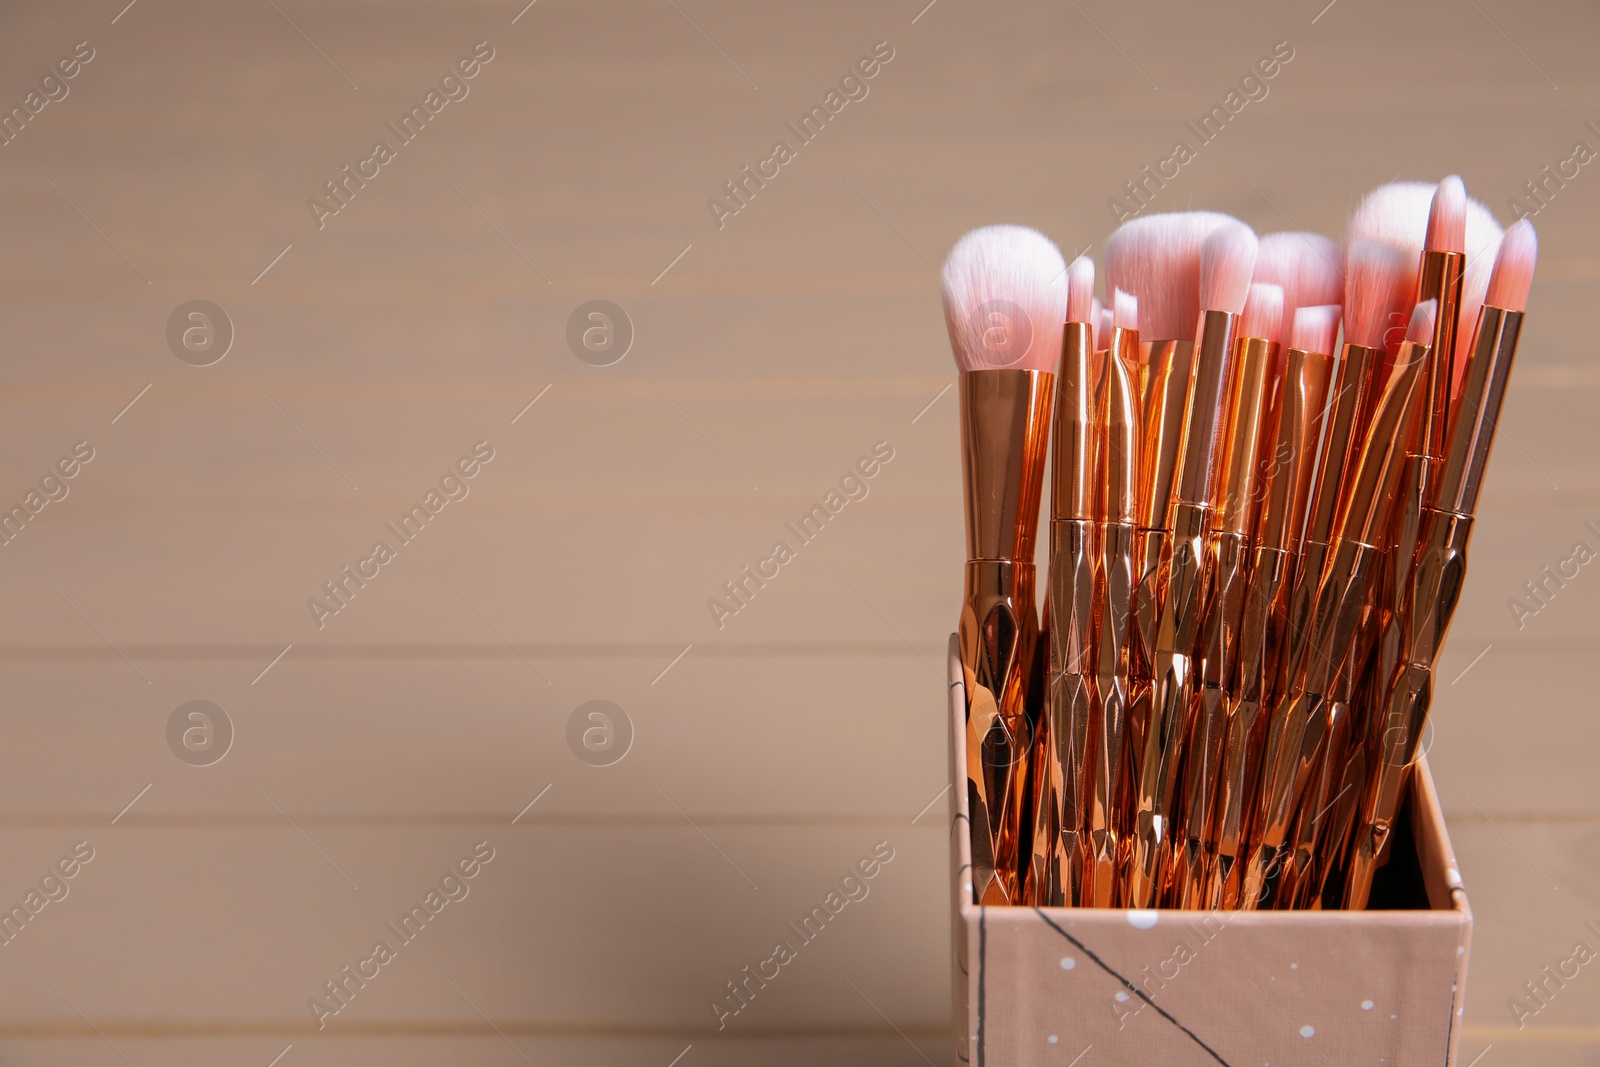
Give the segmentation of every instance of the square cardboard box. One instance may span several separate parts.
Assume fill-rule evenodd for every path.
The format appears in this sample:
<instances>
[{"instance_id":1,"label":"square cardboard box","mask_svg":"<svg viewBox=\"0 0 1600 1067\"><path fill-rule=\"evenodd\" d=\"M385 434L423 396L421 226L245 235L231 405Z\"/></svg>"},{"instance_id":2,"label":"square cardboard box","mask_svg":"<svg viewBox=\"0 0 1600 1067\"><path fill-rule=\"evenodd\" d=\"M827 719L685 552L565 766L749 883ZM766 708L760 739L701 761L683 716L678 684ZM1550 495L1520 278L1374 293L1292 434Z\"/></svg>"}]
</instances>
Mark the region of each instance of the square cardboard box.
<instances>
[{"instance_id":1,"label":"square cardboard box","mask_svg":"<svg viewBox=\"0 0 1600 1067\"><path fill-rule=\"evenodd\" d=\"M1414 769L1410 799L1374 900L1383 910L1234 912L977 906L973 900L965 761L965 690L955 637L949 645L952 831L954 1063L988 1067L1091 1064L1229 1065L1305 1065L1418 1067L1456 1064L1472 919L1425 758Z\"/></svg>"}]
</instances>

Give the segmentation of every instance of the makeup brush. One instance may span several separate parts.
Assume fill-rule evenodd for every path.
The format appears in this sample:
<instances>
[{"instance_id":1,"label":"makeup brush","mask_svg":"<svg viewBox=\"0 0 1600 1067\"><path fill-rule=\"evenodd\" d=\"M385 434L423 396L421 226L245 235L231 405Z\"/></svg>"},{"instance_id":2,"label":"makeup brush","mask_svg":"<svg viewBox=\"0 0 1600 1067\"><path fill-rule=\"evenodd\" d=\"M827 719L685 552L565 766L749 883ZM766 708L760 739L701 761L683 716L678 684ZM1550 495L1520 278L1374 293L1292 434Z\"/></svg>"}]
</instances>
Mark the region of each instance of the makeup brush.
<instances>
[{"instance_id":1,"label":"makeup brush","mask_svg":"<svg viewBox=\"0 0 1600 1067\"><path fill-rule=\"evenodd\" d=\"M1202 244L1217 227L1236 221L1217 213L1187 212L1144 216L1123 224L1105 243L1107 285L1137 298L1141 357L1138 393L1142 406L1137 474L1133 623L1130 632L1128 710L1126 725L1130 788L1137 788L1145 745L1145 727L1148 720L1157 624L1165 591L1163 563L1170 535L1168 505L1182 445L1194 350L1193 329L1199 315L1199 273Z\"/></svg>"},{"instance_id":2,"label":"makeup brush","mask_svg":"<svg viewBox=\"0 0 1600 1067\"><path fill-rule=\"evenodd\" d=\"M1255 234L1243 223L1231 222L1216 229L1202 244L1199 274L1199 313L1179 460L1165 526L1170 532L1165 588L1156 625L1149 709L1140 768L1129 904L1140 909L1154 906L1162 894L1171 857L1181 746L1188 731L1190 704L1195 681L1193 666L1206 594L1205 536L1214 502L1213 463L1225 413L1224 390L1229 379L1234 331L1248 292L1258 243Z\"/></svg>"},{"instance_id":3,"label":"makeup brush","mask_svg":"<svg viewBox=\"0 0 1600 1067\"><path fill-rule=\"evenodd\" d=\"M1292 334L1295 313L1302 307L1335 305L1341 303L1343 287L1343 253L1336 241L1320 234L1297 231L1284 231L1261 236L1253 282L1277 285L1284 290L1282 323L1275 335L1281 342Z\"/></svg>"},{"instance_id":4,"label":"makeup brush","mask_svg":"<svg viewBox=\"0 0 1600 1067\"><path fill-rule=\"evenodd\" d=\"M1264 713L1277 696L1275 664L1289 642L1288 607L1299 540L1309 502L1313 466L1333 364L1333 348L1340 321L1339 305L1300 308L1296 313L1283 375L1278 381L1263 433L1265 455L1257 462L1262 495L1238 644L1237 665L1229 700L1227 733L1218 798L1218 844L1213 899L1223 908L1253 907L1255 902L1241 899L1243 868L1238 859L1246 855L1265 754L1267 717Z\"/></svg>"},{"instance_id":5,"label":"makeup brush","mask_svg":"<svg viewBox=\"0 0 1600 1067\"><path fill-rule=\"evenodd\" d=\"M1419 421L1418 385L1423 376L1435 309L1427 302L1419 306L1378 399L1342 500L1330 559L1319 585L1305 640L1291 655L1291 678L1281 715L1284 726L1280 744L1270 755L1262 830L1246 876L1245 892L1258 901L1288 902L1305 868L1294 831L1301 807L1322 766L1324 749L1341 725L1331 719L1330 695L1357 640L1370 602L1370 585L1406 454L1413 448Z\"/></svg>"},{"instance_id":6,"label":"makeup brush","mask_svg":"<svg viewBox=\"0 0 1600 1067\"><path fill-rule=\"evenodd\" d=\"M1228 724L1228 694L1232 683L1246 593L1251 535L1259 508L1257 485L1266 401L1278 359L1284 292L1278 285L1250 284L1233 345L1232 368L1223 400L1226 413L1218 447L1222 449L1214 475L1204 553L1206 597L1195 665L1197 683L1184 750L1181 856L1174 874L1173 905L1185 908L1212 908L1218 831L1216 812Z\"/></svg>"},{"instance_id":7,"label":"makeup brush","mask_svg":"<svg viewBox=\"0 0 1600 1067\"><path fill-rule=\"evenodd\" d=\"M1291 707L1281 698L1288 693L1297 655L1305 655L1317 594L1328 559L1338 510L1362 440L1360 411L1369 404L1370 382L1384 355L1383 340L1393 308L1404 301L1408 253L1384 242L1356 240L1346 246L1344 321L1345 338L1322 427L1319 456L1310 493L1310 502L1288 602L1286 632L1294 636L1269 666L1278 679L1274 689L1281 697L1270 706L1264 767L1274 768L1300 749L1310 724L1302 719L1290 719ZM1288 796L1273 796L1270 791L1297 788L1289 777L1275 780L1266 772L1253 821L1252 867L1247 873L1244 907L1261 904L1268 872L1258 865L1279 858L1276 849L1264 851L1261 845L1274 809L1282 821L1293 817ZM1279 845L1291 828L1286 821L1269 829Z\"/></svg>"},{"instance_id":8,"label":"makeup brush","mask_svg":"<svg viewBox=\"0 0 1600 1067\"><path fill-rule=\"evenodd\" d=\"M945 317L958 367L968 560L958 638L968 701L967 767L975 894L979 904L1016 904L1020 896L1023 809L1031 731L1027 713L1027 681L1034 667L1039 625L1035 602L1034 550L1057 365L1060 356L1067 299L1066 267L1056 246L1034 230L1014 226L993 226L969 232L954 246L941 272Z\"/></svg>"},{"instance_id":9,"label":"makeup brush","mask_svg":"<svg viewBox=\"0 0 1600 1067\"><path fill-rule=\"evenodd\" d=\"M1097 415L1098 438L1094 471L1099 493L1094 541L1099 549L1093 612L1096 665L1094 717L1091 730L1087 796L1089 862L1079 904L1106 908L1116 903L1128 836L1126 793L1128 788L1127 716L1130 697L1129 663L1135 559L1139 425L1139 407L1136 381L1139 359L1136 298L1120 290L1113 290L1114 328L1110 338Z\"/></svg>"},{"instance_id":10,"label":"makeup brush","mask_svg":"<svg viewBox=\"0 0 1600 1067\"><path fill-rule=\"evenodd\" d=\"M1423 511L1430 504L1443 452L1452 399L1452 361L1463 293L1467 199L1461 178L1449 175L1435 187L1428 211L1420 255L1416 301L1435 300L1438 311L1422 388L1422 437L1415 454L1407 457L1393 523L1375 591L1373 617L1336 688L1344 694L1362 690L1364 700L1353 708L1335 705L1333 720L1347 722L1358 737L1366 735L1374 701L1379 703L1399 660L1404 617L1400 601L1411 580ZM1320 832L1334 844L1327 852L1337 852L1363 790L1367 750L1358 744L1351 752ZM1301 884L1298 897L1302 904L1320 903L1321 885ZM1323 882L1343 876L1337 862L1323 864ZM1324 765L1322 788L1332 788L1337 770ZM1342 758L1330 749L1325 758ZM1302 825L1302 838L1313 830ZM1414 212L1407 206L1408 223Z\"/></svg>"},{"instance_id":11,"label":"makeup brush","mask_svg":"<svg viewBox=\"0 0 1600 1067\"><path fill-rule=\"evenodd\" d=\"M1452 620L1464 577L1473 518L1515 353L1537 255L1536 234L1525 218L1506 230L1476 325L1473 348L1463 381L1459 414L1452 425L1433 505L1425 512L1421 552L1411 582L1401 665L1389 685L1381 734L1374 739L1375 760L1361 805L1345 896L1345 907L1360 909L1367 905L1375 870L1383 860L1432 698L1432 671Z\"/></svg>"},{"instance_id":12,"label":"makeup brush","mask_svg":"<svg viewBox=\"0 0 1600 1067\"><path fill-rule=\"evenodd\" d=\"M1095 546L1092 541L1095 491L1092 470L1095 431L1091 381L1094 350L1091 322L1095 273L1092 261L1079 255L1067 269L1067 299L1058 373L1051 461L1052 481L1047 611L1049 641L1045 707L1033 754L1034 834L1023 900L1039 907L1077 903L1087 859L1085 810L1090 723L1095 703L1092 620Z\"/></svg>"},{"instance_id":13,"label":"makeup brush","mask_svg":"<svg viewBox=\"0 0 1600 1067\"><path fill-rule=\"evenodd\" d=\"M1373 518L1361 538L1372 547L1373 559L1364 602L1346 643L1348 650L1325 695L1326 719L1322 748L1297 819L1296 844L1285 883L1284 905L1300 907L1320 907L1322 884L1330 872L1338 867L1332 856L1343 842L1355 805L1349 801L1363 789L1366 771L1364 747L1352 743L1363 735L1366 723L1356 721L1353 706L1356 688L1369 664L1394 575L1389 523ZM1381 502L1374 507L1388 507L1397 518L1406 498L1398 492L1423 444L1428 406L1429 375L1435 365L1429 339L1437 334L1437 300L1427 300L1416 305L1390 380L1406 362L1420 359L1422 368L1413 403L1415 430L1403 421L1402 443L1390 450ZM1365 471L1358 472L1356 484L1348 487L1347 509L1365 489L1360 480Z\"/></svg>"}]
</instances>

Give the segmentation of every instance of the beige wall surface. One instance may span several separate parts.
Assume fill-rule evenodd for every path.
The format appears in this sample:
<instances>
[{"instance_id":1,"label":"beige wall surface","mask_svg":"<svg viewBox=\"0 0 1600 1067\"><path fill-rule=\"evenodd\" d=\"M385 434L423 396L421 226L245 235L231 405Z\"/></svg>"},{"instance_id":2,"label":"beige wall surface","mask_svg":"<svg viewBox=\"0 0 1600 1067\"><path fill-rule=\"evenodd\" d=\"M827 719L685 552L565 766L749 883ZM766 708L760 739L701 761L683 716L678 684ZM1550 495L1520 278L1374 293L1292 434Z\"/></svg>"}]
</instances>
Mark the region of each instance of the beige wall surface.
<instances>
[{"instance_id":1,"label":"beige wall surface","mask_svg":"<svg viewBox=\"0 0 1600 1067\"><path fill-rule=\"evenodd\" d=\"M1600 181L1575 147L1600 150L1599 12L1575 2L1180 4L646 0L458 2L96 0L0 7L0 338L0 505L38 508L0 548L0 905L43 903L0 949L0 1064L918 1064L949 1059L943 649L957 611L962 543L956 423L935 264L967 227L1012 220L1094 256L1115 222L1110 202L1187 141L1194 157L1148 194L1151 210L1214 207L1258 227L1339 232L1360 193L1391 178L1459 174L1503 222L1534 208L1544 252L1437 701L1430 755L1478 921L1461 1059L1488 1067L1593 1063L1600 1054L1600 965L1571 965L1578 942L1600 951L1600 736L1593 724L1600 572L1549 581L1580 541L1600 550L1600 378L1586 326L1600 280ZM710 1005L875 846L894 859L722 1029ZM881 461L867 487L735 614L716 619L707 604L876 447ZM1188 128L1235 90L1246 103L1207 144ZM833 92L843 104L808 142L789 130ZM436 511L417 535L390 531L433 491ZM748 179L782 140L791 154L761 186ZM390 931L416 904L429 918L408 941ZM1542 580L1544 604L1532 615L1507 605ZM1246 77L1276 51L1273 78Z\"/></svg>"}]
</instances>

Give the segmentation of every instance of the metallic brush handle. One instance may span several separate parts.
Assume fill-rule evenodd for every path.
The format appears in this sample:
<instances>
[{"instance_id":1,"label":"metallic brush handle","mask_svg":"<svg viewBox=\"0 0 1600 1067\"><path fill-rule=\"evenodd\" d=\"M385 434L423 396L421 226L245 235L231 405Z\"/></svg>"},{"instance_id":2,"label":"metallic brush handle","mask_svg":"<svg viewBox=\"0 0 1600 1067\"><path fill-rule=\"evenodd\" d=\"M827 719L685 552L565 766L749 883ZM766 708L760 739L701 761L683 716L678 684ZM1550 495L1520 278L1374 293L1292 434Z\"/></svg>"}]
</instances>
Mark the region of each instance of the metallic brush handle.
<instances>
[{"instance_id":1,"label":"metallic brush handle","mask_svg":"<svg viewBox=\"0 0 1600 1067\"><path fill-rule=\"evenodd\" d=\"M1141 761L1129 887L1129 906L1142 909L1155 906L1164 890L1171 849L1181 750L1187 731L1194 681L1193 653L1198 641L1205 598L1205 533L1209 508L1179 500L1173 507L1173 529L1167 573L1167 589L1156 630L1148 720L1144 725L1144 749Z\"/></svg>"},{"instance_id":2,"label":"metallic brush handle","mask_svg":"<svg viewBox=\"0 0 1600 1067\"><path fill-rule=\"evenodd\" d=\"M1006 560L977 560L966 564L964 603L957 634L968 698L967 769L975 893L978 904L1014 904L1020 900L1019 871L1022 817L1031 731L1026 710L1027 683L1034 664L1038 635L1033 564Z\"/></svg>"},{"instance_id":3,"label":"metallic brush handle","mask_svg":"<svg viewBox=\"0 0 1600 1067\"><path fill-rule=\"evenodd\" d=\"M1107 908L1116 905L1129 835L1125 813L1129 755L1127 722L1131 687L1129 667L1133 585L1135 529L1129 524L1107 524L1100 528L1100 556L1095 611L1097 681L1091 735L1087 820L1089 858L1081 905Z\"/></svg>"},{"instance_id":4,"label":"metallic brush handle","mask_svg":"<svg viewBox=\"0 0 1600 1067\"><path fill-rule=\"evenodd\" d=\"M1373 747L1374 757L1358 818L1346 894L1346 907L1357 909L1365 908L1375 873L1388 842L1432 698L1432 668L1455 612L1466 570L1467 548L1473 525L1472 517L1430 510L1410 596L1410 608L1401 664L1389 684L1383 710L1382 733Z\"/></svg>"},{"instance_id":5,"label":"metallic brush handle","mask_svg":"<svg viewBox=\"0 0 1600 1067\"><path fill-rule=\"evenodd\" d=\"M1269 737L1269 764L1264 775L1266 789L1261 801L1260 828L1245 876L1244 896L1260 905L1276 896L1276 885L1285 870L1293 825L1317 762L1329 718L1327 695L1351 646L1365 606L1367 584L1377 551L1371 545L1347 541L1336 544L1333 560L1318 590L1309 639L1295 656L1286 701L1272 724L1273 735Z\"/></svg>"},{"instance_id":6,"label":"metallic brush handle","mask_svg":"<svg viewBox=\"0 0 1600 1067\"><path fill-rule=\"evenodd\" d=\"M1246 855L1254 799L1259 791L1266 741L1266 716L1262 715L1275 690L1274 651L1282 641L1294 556L1285 549L1257 547L1250 569L1241 624L1235 689L1227 708L1228 721L1218 796L1217 860L1212 897L1221 908L1234 909L1254 906L1243 900L1241 856Z\"/></svg>"},{"instance_id":7,"label":"metallic brush handle","mask_svg":"<svg viewBox=\"0 0 1600 1067\"><path fill-rule=\"evenodd\" d=\"M1220 831L1218 806L1225 762L1230 710L1229 691L1234 672L1245 605L1250 546L1241 534L1214 532L1207 537L1208 598L1197 666L1199 684L1191 714L1191 725L1185 748L1182 855L1177 872L1176 906L1189 909L1215 907L1218 899L1214 884Z\"/></svg>"},{"instance_id":8,"label":"metallic brush handle","mask_svg":"<svg viewBox=\"0 0 1600 1067\"><path fill-rule=\"evenodd\" d=\"M1086 815L1091 726L1095 704L1093 665L1094 543L1092 523L1084 520L1056 520L1051 523L1049 590L1049 663L1044 724L1035 755L1035 768L1044 770L1035 783L1034 839L1025 898L1035 906L1063 906L1077 904L1087 860Z\"/></svg>"}]
</instances>

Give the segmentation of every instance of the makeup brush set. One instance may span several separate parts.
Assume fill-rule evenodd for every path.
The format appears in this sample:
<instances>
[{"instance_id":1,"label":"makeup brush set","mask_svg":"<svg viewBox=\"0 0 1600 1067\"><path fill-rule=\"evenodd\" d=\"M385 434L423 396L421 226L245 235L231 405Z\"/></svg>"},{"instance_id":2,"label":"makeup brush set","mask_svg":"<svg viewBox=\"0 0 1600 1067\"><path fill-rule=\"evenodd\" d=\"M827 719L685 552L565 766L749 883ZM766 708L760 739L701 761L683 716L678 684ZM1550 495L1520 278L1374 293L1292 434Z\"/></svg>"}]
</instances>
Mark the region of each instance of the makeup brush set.
<instances>
[{"instance_id":1,"label":"makeup brush set","mask_svg":"<svg viewBox=\"0 0 1600 1067\"><path fill-rule=\"evenodd\" d=\"M1125 222L1104 246L1105 307L1094 296L1096 266L1083 256L1070 263L1037 231L1004 225L971 231L954 246L942 271L945 316L957 362L968 554L957 639L966 695L965 766L975 904L1204 909L1365 909L1390 851L1434 689L1434 670L1462 587L1473 517L1520 331L1536 257L1535 231L1525 219L1504 232L1453 176L1440 183L1390 183L1369 194L1353 217L1343 245L1312 233L1257 234L1234 218L1204 211L1145 216ZM1039 589L1034 560L1049 456L1048 575Z\"/></svg>"}]
</instances>

